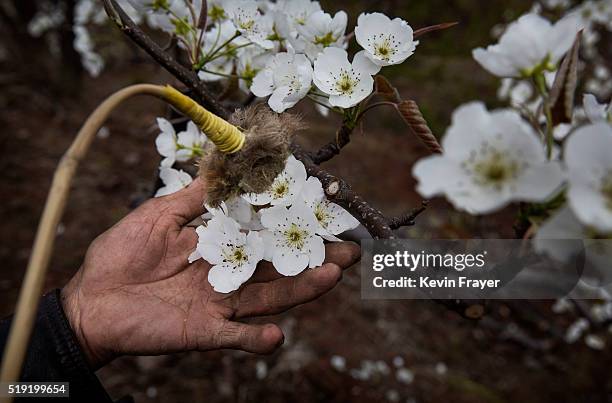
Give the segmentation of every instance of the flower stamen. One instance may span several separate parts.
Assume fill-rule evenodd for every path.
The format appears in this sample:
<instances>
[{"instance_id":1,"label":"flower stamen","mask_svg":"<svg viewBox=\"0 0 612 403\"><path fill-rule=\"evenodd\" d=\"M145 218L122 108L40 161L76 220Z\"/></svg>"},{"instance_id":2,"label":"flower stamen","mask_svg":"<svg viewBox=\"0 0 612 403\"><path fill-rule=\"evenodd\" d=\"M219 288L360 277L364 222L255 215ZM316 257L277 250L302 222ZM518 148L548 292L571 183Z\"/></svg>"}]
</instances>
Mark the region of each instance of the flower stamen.
<instances>
[{"instance_id":1,"label":"flower stamen","mask_svg":"<svg viewBox=\"0 0 612 403\"><path fill-rule=\"evenodd\" d=\"M283 232L285 240L287 245L293 248L301 250L304 247L306 238L308 236L308 232L304 229L300 229L294 222L288 229Z\"/></svg>"},{"instance_id":2,"label":"flower stamen","mask_svg":"<svg viewBox=\"0 0 612 403\"><path fill-rule=\"evenodd\" d=\"M332 217L326 209L322 201L321 203L317 203L315 207L314 208L314 214L316 218L319 223L323 228L327 228L328 225L332 218Z\"/></svg>"},{"instance_id":3,"label":"flower stamen","mask_svg":"<svg viewBox=\"0 0 612 403\"><path fill-rule=\"evenodd\" d=\"M358 83L358 80L355 80L349 72L343 69L336 83L336 87L338 91L345 95L351 95L354 91L354 90Z\"/></svg>"},{"instance_id":4,"label":"flower stamen","mask_svg":"<svg viewBox=\"0 0 612 403\"><path fill-rule=\"evenodd\" d=\"M388 62L391 58L396 53L396 49L394 49L391 43L391 39L392 38L388 37L377 43L374 46L375 55Z\"/></svg>"},{"instance_id":5,"label":"flower stamen","mask_svg":"<svg viewBox=\"0 0 612 403\"><path fill-rule=\"evenodd\" d=\"M474 152L463 164L464 169L468 170L472 175L474 182L480 185L493 187L498 190L502 188L504 184L512 181L517 178L520 171L520 163L492 147L487 144L483 144L480 151L480 155Z\"/></svg>"}]
</instances>

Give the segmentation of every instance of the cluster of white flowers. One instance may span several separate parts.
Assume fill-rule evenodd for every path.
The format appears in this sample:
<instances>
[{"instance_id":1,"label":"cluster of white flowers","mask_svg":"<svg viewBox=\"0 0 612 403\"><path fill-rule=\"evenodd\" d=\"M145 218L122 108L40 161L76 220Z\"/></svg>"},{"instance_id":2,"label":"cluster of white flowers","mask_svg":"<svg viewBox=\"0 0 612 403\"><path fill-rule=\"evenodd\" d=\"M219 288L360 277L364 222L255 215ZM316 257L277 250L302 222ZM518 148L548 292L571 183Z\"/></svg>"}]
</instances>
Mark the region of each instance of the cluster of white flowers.
<instances>
[{"instance_id":1,"label":"cluster of white flowers","mask_svg":"<svg viewBox=\"0 0 612 403\"><path fill-rule=\"evenodd\" d=\"M237 289L252 276L259 261L264 260L272 262L279 273L286 276L294 276L309 268L319 267L325 259L324 240L339 241L336 235L356 227L360 223L341 207L327 200L320 181L315 177L308 178L303 164L290 155L284 170L275 180L269 191L259 194L249 194L224 203L217 209L209 208L208 222L197 229L199 240L196 251L189 257L191 262L203 258L214 266L209 273L209 281L217 292L227 293Z\"/></svg>"},{"instance_id":2,"label":"cluster of white flowers","mask_svg":"<svg viewBox=\"0 0 612 403\"><path fill-rule=\"evenodd\" d=\"M174 162L186 162L191 161L202 155L206 147L212 147L211 143L193 122L189 121L187 125L186 130L176 134L173 126L170 122L163 118L158 118L157 123L161 131L155 141L158 153L163 157L160 166L160 178L164 185L155 195L157 197L164 196L176 192L189 185L192 181L192 177L184 171L173 168Z\"/></svg>"},{"instance_id":3,"label":"cluster of white flowers","mask_svg":"<svg viewBox=\"0 0 612 403\"><path fill-rule=\"evenodd\" d=\"M273 110L280 113L295 105L308 95L323 114L334 108L339 112L356 106L370 95L375 87L373 77L383 67L402 63L413 54L418 44L408 23L400 18L391 19L382 13L364 13L359 16L354 32L347 35L348 15L342 10L333 15L325 12L317 0L207 0L208 17L205 26L201 26L202 0L119 0L119 3L136 23L144 23L173 35L202 80L210 82L237 80L242 92L260 97L269 97L268 102ZM93 0L79 0L75 7L75 49L81 54L83 65L92 76L98 76L104 67L104 62L89 34L88 26L101 24L107 21L101 3ZM35 19L30 31L35 34L63 22L64 15L58 7ZM347 50L351 36L363 50L354 55L351 62Z\"/></svg>"},{"instance_id":4,"label":"cluster of white flowers","mask_svg":"<svg viewBox=\"0 0 612 403\"><path fill-rule=\"evenodd\" d=\"M504 81L500 92L504 98L509 98L512 108L489 112L482 103L471 103L458 108L443 141L444 155L429 157L418 162L414 168L414 174L419 181L418 190L426 197L444 194L456 208L475 214L485 214L498 210L512 201L545 203L565 191L569 207L579 222L601 234L612 234L612 114L610 105L600 105L592 94L585 94L581 112L571 124L563 125L563 150L550 150L546 156L547 140L541 132L543 126L550 125L542 110L543 99L552 84L559 61L567 53L581 26L580 20L573 12L554 24L533 13L523 16L509 25L498 44L474 50L473 56L487 71L512 82ZM544 87L538 97L534 98L538 84ZM525 119L519 111L528 114L531 120ZM550 128L551 133L560 127Z\"/></svg>"},{"instance_id":5,"label":"cluster of white flowers","mask_svg":"<svg viewBox=\"0 0 612 403\"><path fill-rule=\"evenodd\" d=\"M206 27L197 26L202 2L194 0L130 0L134 7L150 17L146 19L150 25L171 33L177 37L182 48L186 50L193 66L203 81L239 80L240 90L261 97L269 97L268 103L273 110L280 113L293 106L308 95L319 107L347 109L357 105L373 92L373 77L384 66L400 64L413 54L418 43L414 41L412 28L401 18L392 19L380 13L360 14L354 33L355 40L363 49L350 60L347 51L349 37L346 33L348 17L344 10L332 15L322 10L318 1L298 0L259 1L255 0L220 0L208 2L208 23Z\"/></svg>"},{"instance_id":6,"label":"cluster of white flowers","mask_svg":"<svg viewBox=\"0 0 612 403\"><path fill-rule=\"evenodd\" d=\"M197 228L199 241L196 249L189 258L190 262L203 258L215 267L209 272L209 281L216 291L226 293L236 290L251 277L258 263L264 259L273 263L278 272L287 276L297 275L307 268L313 268L321 265L325 257L324 241L342 241L335 236L357 227L360 223L343 208L327 200L321 182L315 177L308 177L304 165L293 156L289 156L284 169L274 181L269 190L260 194L248 194L225 202L218 208L207 207L208 212L201 217L208 223ZM189 162L202 155L207 147L213 146L193 122L189 121L185 130L177 134L170 122L158 117L159 134L156 139L157 150L163 158L160 168L160 177L164 184L156 193L156 197L172 194L189 185L193 178L187 173L172 166L177 162Z\"/></svg>"}]
</instances>

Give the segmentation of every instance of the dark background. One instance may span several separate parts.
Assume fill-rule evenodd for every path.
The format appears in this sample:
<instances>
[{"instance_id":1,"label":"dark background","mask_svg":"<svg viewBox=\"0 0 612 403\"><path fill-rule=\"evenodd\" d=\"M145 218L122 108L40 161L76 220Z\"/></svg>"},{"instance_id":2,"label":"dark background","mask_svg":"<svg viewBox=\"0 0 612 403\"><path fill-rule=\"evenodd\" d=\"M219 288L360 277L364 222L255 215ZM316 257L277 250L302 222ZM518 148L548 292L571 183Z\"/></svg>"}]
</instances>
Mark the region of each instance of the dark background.
<instances>
[{"instance_id":1,"label":"dark background","mask_svg":"<svg viewBox=\"0 0 612 403\"><path fill-rule=\"evenodd\" d=\"M122 357L98 373L113 397L132 394L138 402L242 402L389 401L412 402L604 402L612 400L609 371L611 352L591 350L581 342L569 345L562 341L563 329L576 318L550 313L551 302L495 304L481 322L471 322L431 301L361 301L358 267L347 272L338 287L320 300L274 318L286 333L286 343L276 354L264 357L237 352L190 353L159 357ZM108 66L98 78L90 78L81 68L78 54L73 53L70 23L62 25L55 35L61 55L53 54L44 38L31 38L22 24L36 12L38 2L30 0L11 0L20 12L21 22L3 18L0 35L0 154L0 313L12 312L54 168L87 115L109 94L129 84L143 82L166 83L175 81L109 24L91 28L92 35ZM517 0L345 1L321 1L326 11L346 9L353 25L360 11L377 10L403 17L415 28L455 20L461 24L447 31L423 36L414 56L401 66L385 69L385 74L399 88L404 97L417 100L436 135L444 132L454 108L469 100L482 99L491 107L498 105L495 94L499 82L473 62L470 49L492 43L491 30L496 24L512 21L532 4ZM141 98L129 101L106 123L111 136L96 140L86 160L81 164L58 235L45 290L62 286L80 266L89 243L152 193L159 159L153 142L157 132L154 117L166 115L167 110L156 100ZM394 113L380 109L368 119L339 157L324 166L331 172L347 179L358 193L389 215L401 213L420 203L411 174L412 163L427 153ZM512 237L513 208L493 216L475 218L453 212L444 202L436 200L403 235L414 237ZM322 119L308 104L298 107L310 124L299 141L312 147L331 140L338 121ZM404 367L415 377L411 383L397 379L408 374L393 367L394 357L403 357ZM346 358L347 371L335 370L329 361L334 354Z\"/></svg>"}]
</instances>

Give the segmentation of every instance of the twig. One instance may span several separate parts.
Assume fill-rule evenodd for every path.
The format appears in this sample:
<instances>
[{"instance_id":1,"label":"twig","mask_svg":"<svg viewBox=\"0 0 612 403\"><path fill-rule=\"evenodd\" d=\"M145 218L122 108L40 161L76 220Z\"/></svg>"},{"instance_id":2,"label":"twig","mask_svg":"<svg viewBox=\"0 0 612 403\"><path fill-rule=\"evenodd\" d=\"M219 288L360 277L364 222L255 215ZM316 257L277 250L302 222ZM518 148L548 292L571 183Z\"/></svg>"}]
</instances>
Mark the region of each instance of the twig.
<instances>
[{"instance_id":1,"label":"twig","mask_svg":"<svg viewBox=\"0 0 612 403\"><path fill-rule=\"evenodd\" d=\"M305 165L308 175L317 177L321 181L328 199L341 206L351 213L368 231L373 238L378 239L390 239L395 237L391 228L389 227L387 218L379 211L370 206L362 197L353 192L349 185L343 180L332 175L323 170L315 163L310 155L304 151L297 145L293 143L292 148L293 155Z\"/></svg>"},{"instance_id":2,"label":"twig","mask_svg":"<svg viewBox=\"0 0 612 403\"><path fill-rule=\"evenodd\" d=\"M350 137L355 128L345 121L339 129L338 129L334 140L321 147L318 151L312 153L311 157L313 162L318 165L324 162L327 162L340 153L341 149L350 142Z\"/></svg>"},{"instance_id":3,"label":"twig","mask_svg":"<svg viewBox=\"0 0 612 403\"><path fill-rule=\"evenodd\" d=\"M415 31L413 35L414 39L415 39L427 33L445 29L458 25L458 22L452 22L448 23L443 23L435 25L422 28Z\"/></svg>"},{"instance_id":4,"label":"twig","mask_svg":"<svg viewBox=\"0 0 612 403\"><path fill-rule=\"evenodd\" d=\"M198 78L196 73L184 67L177 62L146 34L142 31L117 3L116 0L103 0L105 9L112 21L131 39L144 50L157 62L180 81L194 92L194 96L202 105L215 114L225 119L228 117L229 113L225 107L215 98L204 83Z\"/></svg>"},{"instance_id":5,"label":"twig","mask_svg":"<svg viewBox=\"0 0 612 403\"><path fill-rule=\"evenodd\" d=\"M396 107L396 103L387 101L382 101L380 102L374 103L369 105L360 112L357 116L356 121L360 121L365 115L367 112L375 108L382 106L389 106Z\"/></svg>"},{"instance_id":6,"label":"twig","mask_svg":"<svg viewBox=\"0 0 612 403\"><path fill-rule=\"evenodd\" d=\"M388 224L390 228L394 230L406 226L411 226L415 225L415 221L418 216L427 209L428 201L424 200L421 202L421 206L413 209L409 212L405 214L400 216L394 217L388 219Z\"/></svg>"}]
</instances>

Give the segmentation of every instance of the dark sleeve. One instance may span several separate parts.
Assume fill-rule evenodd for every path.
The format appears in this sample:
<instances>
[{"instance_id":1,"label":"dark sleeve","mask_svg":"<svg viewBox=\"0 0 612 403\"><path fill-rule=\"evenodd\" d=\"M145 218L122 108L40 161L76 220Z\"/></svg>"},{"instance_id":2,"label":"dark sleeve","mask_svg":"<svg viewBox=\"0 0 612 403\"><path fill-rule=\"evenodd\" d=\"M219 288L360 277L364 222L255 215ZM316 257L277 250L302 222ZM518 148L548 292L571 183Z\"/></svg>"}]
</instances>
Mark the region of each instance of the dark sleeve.
<instances>
[{"instance_id":1,"label":"dark sleeve","mask_svg":"<svg viewBox=\"0 0 612 403\"><path fill-rule=\"evenodd\" d=\"M20 380L24 382L69 382L70 398L46 399L50 401L105 403L111 403L111 399L89 366L64 313L60 300L60 290L55 290L43 297L39 306L33 331L22 371ZM6 343L12 318L0 321L0 343L3 352ZM41 401L45 399L23 398L25 402Z\"/></svg>"}]
</instances>

